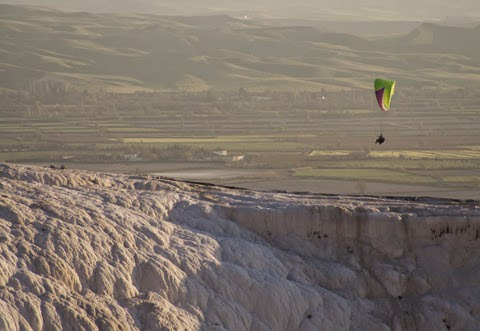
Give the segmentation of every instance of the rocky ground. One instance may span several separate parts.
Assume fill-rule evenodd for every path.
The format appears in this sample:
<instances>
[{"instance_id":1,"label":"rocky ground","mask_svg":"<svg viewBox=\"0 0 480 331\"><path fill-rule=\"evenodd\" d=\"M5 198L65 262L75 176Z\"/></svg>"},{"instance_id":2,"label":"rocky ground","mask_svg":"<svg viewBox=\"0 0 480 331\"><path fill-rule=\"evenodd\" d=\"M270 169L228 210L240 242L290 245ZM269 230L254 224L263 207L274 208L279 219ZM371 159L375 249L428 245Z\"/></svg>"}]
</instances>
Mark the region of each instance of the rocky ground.
<instances>
[{"instance_id":1,"label":"rocky ground","mask_svg":"<svg viewBox=\"0 0 480 331\"><path fill-rule=\"evenodd\" d=\"M479 330L480 324L480 202L419 198L401 198L260 192L182 182L153 176L119 175L6 164L2 163L0 170L0 330Z\"/></svg>"}]
</instances>

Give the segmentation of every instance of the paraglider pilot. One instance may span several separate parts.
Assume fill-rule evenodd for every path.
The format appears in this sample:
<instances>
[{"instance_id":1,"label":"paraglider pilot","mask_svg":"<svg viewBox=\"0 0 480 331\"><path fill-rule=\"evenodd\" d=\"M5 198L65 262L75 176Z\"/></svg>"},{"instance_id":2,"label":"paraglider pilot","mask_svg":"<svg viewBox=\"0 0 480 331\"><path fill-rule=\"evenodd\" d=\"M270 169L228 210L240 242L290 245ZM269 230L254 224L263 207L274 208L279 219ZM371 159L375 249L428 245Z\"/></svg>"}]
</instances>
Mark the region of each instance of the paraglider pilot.
<instances>
[{"instance_id":1,"label":"paraglider pilot","mask_svg":"<svg viewBox=\"0 0 480 331\"><path fill-rule=\"evenodd\" d=\"M385 137L384 139L382 132L375 142L376 143L378 143L380 145L384 143L385 141Z\"/></svg>"}]
</instances>

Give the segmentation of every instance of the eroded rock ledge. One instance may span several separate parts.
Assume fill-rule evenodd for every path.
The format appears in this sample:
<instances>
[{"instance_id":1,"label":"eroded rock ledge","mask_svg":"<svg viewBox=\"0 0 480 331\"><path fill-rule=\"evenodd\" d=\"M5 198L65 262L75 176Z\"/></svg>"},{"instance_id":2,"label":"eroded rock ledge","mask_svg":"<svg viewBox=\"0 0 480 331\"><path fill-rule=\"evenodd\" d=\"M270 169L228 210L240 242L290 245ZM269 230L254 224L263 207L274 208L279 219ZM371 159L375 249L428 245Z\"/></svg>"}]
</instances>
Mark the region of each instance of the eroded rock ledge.
<instances>
[{"instance_id":1,"label":"eroded rock ledge","mask_svg":"<svg viewBox=\"0 0 480 331\"><path fill-rule=\"evenodd\" d=\"M480 330L480 206L479 202L424 198L418 199L272 193L208 186L155 177L118 175L5 164L0 164L0 330L345 330Z\"/></svg>"}]
</instances>

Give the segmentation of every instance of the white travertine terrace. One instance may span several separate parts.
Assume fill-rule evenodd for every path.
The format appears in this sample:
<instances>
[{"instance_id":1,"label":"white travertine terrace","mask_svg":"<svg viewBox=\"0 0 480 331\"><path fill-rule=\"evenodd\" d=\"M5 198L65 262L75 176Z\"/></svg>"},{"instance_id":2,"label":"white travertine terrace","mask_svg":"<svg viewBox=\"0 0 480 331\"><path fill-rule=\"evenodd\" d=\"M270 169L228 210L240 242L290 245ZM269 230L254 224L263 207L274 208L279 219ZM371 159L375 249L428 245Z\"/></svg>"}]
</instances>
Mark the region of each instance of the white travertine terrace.
<instances>
[{"instance_id":1,"label":"white travertine terrace","mask_svg":"<svg viewBox=\"0 0 480 331\"><path fill-rule=\"evenodd\" d=\"M426 198L399 198L260 192L182 182L158 177L107 174L6 164L0 165L0 330L449 330L479 330L480 324L480 202Z\"/></svg>"}]
</instances>

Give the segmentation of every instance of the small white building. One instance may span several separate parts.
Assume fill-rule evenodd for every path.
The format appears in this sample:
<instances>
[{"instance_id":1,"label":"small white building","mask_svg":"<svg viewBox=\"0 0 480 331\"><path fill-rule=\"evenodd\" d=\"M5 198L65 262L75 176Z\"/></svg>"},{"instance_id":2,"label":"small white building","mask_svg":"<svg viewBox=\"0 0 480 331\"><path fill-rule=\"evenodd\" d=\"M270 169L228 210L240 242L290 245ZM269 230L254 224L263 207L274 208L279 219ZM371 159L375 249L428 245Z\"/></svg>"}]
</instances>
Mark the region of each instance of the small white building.
<instances>
[{"instance_id":1,"label":"small white building","mask_svg":"<svg viewBox=\"0 0 480 331\"><path fill-rule=\"evenodd\" d=\"M216 156L227 156L227 150L215 150L211 152L213 153L211 154L214 154Z\"/></svg>"}]
</instances>

